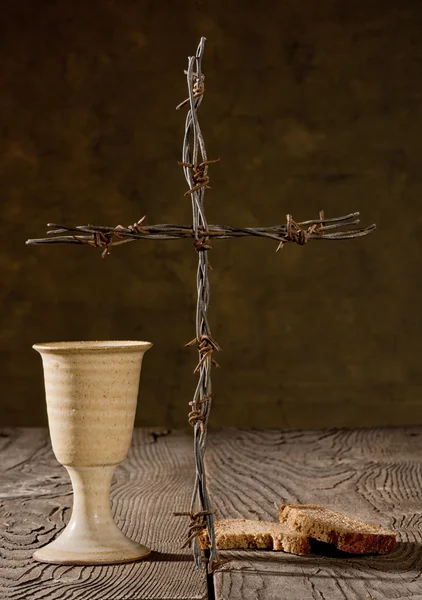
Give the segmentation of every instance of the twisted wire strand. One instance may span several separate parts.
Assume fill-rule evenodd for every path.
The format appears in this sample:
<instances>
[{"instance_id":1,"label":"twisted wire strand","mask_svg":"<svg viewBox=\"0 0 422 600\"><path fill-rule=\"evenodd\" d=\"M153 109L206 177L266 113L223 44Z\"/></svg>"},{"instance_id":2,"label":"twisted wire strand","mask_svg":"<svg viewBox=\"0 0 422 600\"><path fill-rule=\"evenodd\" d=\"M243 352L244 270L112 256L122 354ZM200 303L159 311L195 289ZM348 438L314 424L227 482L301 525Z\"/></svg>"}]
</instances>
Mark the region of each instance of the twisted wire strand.
<instances>
[{"instance_id":1,"label":"twisted wire strand","mask_svg":"<svg viewBox=\"0 0 422 600\"><path fill-rule=\"evenodd\" d=\"M206 445L207 428L212 398L211 368L213 348L208 349L212 336L208 321L208 313L210 294L208 272L209 268L208 249L203 243L201 247L196 246L198 253L196 322L196 337L199 355L198 372L198 381L192 403L192 409L197 415L194 425L194 455L196 470L195 482L191 500L190 512L193 522L198 513L202 514L202 524L207 528L210 541L210 554L208 566L210 570L218 558L216 547L214 527L214 516L207 488L204 460ZM190 107L186 121L186 126L182 152L183 163L191 164L192 168L184 167L185 177L191 191L193 214L193 229L196 242L200 239L201 230L208 230L204 207L205 186L198 188L193 175L201 162L204 166L203 172L207 175L207 156L205 145L198 118L198 111L203 99L203 87L202 60L206 38L202 37L197 49L196 56L189 58L187 74ZM195 563L199 567L203 566L204 560L197 536L193 536L193 551ZM200 91L200 95L195 99L195 90Z\"/></svg>"},{"instance_id":2,"label":"twisted wire strand","mask_svg":"<svg viewBox=\"0 0 422 600\"><path fill-rule=\"evenodd\" d=\"M206 230L199 227L195 230L192 225L170 224L160 224L142 227L137 231L122 227L87 225L70 226L50 223L46 226L52 228L46 234L50 237L29 239L25 244L32 245L61 244L83 244L95 246L95 233L101 233L107 237L113 237L110 247L143 239L158 240L170 240L206 237L213 239L227 239L251 236L268 238L280 242L295 242L288 238L287 225L280 225L265 227L237 227L226 225L218 225L210 224ZM338 229L345 226L353 226L359 223L359 219L355 218L360 213L354 213L341 217L327 219L323 222L330 225L319 225L322 222L318 219L297 223L300 227L317 224L318 226L314 233L309 234L308 240L344 240L362 237L376 230L376 224L367 227L329 233L333 229ZM197 201L194 197L193 203ZM67 233L72 235L61 235Z\"/></svg>"}]
</instances>

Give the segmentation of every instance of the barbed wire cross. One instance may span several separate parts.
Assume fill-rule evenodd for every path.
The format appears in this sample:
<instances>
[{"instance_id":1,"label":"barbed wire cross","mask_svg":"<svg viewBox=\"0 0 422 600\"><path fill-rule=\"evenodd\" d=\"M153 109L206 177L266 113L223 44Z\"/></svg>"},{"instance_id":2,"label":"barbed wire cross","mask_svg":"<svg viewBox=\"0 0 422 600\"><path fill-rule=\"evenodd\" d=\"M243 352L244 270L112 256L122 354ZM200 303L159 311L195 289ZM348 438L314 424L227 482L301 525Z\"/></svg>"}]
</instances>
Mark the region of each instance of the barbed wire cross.
<instances>
[{"instance_id":1,"label":"barbed wire cross","mask_svg":"<svg viewBox=\"0 0 422 600\"><path fill-rule=\"evenodd\" d=\"M253 236L267 238L278 241L277 252L288 242L304 245L311 240L343 240L365 236L376 229L375 224L365 228L342 229L359 224L358 212L335 218L326 218L321 210L318 219L296 223L291 215L287 215L286 224L267 227L252 228L212 225L207 222L204 207L205 192L209 187L209 166L220 159L209 160L198 118L198 110L203 100L205 91L202 61L206 39L202 36L195 56L188 59L187 77L188 97L176 109L188 106L183 143L181 165L189 188L185 195L191 197L193 218L192 225L161 224L149 226L144 223L145 217L127 227L119 225L115 227L87 225L83 226L70 226L49 224L48 238L28 239L26 244L82 244L102 249L103 259L110 253L111 247L141 239L164 240L192 238L198 255L197 281L196 336L186 346L197 346L199 360L194 372L198 374L198 381L190 407L188 419L194 430L194 453L196 476L189 511L174 514L178 516L188 516L190 520L185 546L193 544L193 552L196 565L201 569L205 564L211 572L219 562L216 546L214 526L214 511L208 494L204 461L206 447L207 429L212 399L211 367L217 365L214 354L222 349L213 337L208 319L210 292L208 272L210 268L208 254L213 240ZM197 538L206 528L208 532L210 550L203 552Z\"/></svg>"}]
</instances>

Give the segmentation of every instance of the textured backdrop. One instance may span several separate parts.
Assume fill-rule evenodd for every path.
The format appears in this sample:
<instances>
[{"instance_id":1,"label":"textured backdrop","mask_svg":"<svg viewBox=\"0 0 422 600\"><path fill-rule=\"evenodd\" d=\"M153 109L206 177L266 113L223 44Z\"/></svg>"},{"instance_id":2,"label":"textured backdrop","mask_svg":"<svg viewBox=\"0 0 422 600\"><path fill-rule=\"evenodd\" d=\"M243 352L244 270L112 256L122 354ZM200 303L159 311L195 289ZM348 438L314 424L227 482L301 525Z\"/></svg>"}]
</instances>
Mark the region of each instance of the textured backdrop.
<instances>
[{"instance_id":1,"label":"textured backdrop","mask_svg":"<svg viewBox=\"0 0 422 600\"><path fill-rule=\"evenodd\" d=\"M207 195L208 222L252 226L284 223L288 211L298 220L315 217L322 207L328 217L361 210L364 224L377 223L380 230L367 238L348 242L314 242L305 247L289 245L276 255L276 242L259 239L215 241L211 254L211 323L214 336L223 348L214 377L215 398L211 423L241 426L292 427L422 423L421 323L422 93L422 7L419 0L294 1L272 2L90 0L86 2L30 0L3 4L0 28L1 79L0 106L1 287L0 374L3 425L46 424L41 361L30 345L44 341L91 339L146 339L155 344L145 358L137 423L172 427L184 424L194 384L195 350L183 347L194 335L196 253L189 241L158 242L144 241L114 249L107 261L88 247L26 247L25 238L44 236L46 222L128 224L147 213L148 223L190 223L191 207L178 161L185 113L173 109L187 95L183 71L202 34L208 38L205 57L206 95L200 114L210 158L222 158L211 170L212 188Z\"/></svg>"}]
</instances>

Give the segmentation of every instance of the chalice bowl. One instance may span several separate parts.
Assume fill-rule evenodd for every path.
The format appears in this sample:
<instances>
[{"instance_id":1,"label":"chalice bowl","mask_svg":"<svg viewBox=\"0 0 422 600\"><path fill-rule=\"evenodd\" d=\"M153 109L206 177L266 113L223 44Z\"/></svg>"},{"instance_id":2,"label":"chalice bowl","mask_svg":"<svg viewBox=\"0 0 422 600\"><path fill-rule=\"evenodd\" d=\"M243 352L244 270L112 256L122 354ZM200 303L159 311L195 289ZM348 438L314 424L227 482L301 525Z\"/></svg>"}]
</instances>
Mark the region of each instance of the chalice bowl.
<instances>
[{"instance_id":1,"label":"chalice bowl","mask_svg":"<svg viewBox=\"0 0 422 600\"><path fill-rule=\"evenodd\" d=\"M110 502L110 486L115 469L125 458L129 449L133 432L140 376L144 353L153 345L149 342L137 341L85 341L35 344L33 348L40 353L43 363L48 419L53 450L57 460L68 470L73 488L73 506L71 518L64 530L53 542L37 550L33 556L37 561L58 564L80 565L111 564L128 562L144 558L151 553L148 548L127 538L116 525L112 516Z\"/></svg>"}]
</instances>

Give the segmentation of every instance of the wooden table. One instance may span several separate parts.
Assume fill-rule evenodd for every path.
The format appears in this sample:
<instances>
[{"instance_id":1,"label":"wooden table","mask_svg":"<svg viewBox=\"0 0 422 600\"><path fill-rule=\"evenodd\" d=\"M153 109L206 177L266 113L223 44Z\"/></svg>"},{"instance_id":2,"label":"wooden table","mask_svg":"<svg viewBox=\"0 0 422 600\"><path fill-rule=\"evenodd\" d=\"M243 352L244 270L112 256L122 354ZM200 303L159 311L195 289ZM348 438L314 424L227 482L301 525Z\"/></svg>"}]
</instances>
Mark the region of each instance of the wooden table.
<instances>
[{"instance_id":1,"label":"wooden table","mask_svg":"<svg viewBox=\"0 0 422 600\"><path fill-rule=\"evenodd\" d=\"M0 435L0 506L1 548L0 599L27 600L72 599L97 600L194 600L215 596L217 600L334 600L338 599L375 600L398 598L422 599L422 552L421 548L422 504L422 427L383 429L290 431L219 430L210 434L207 463L211 492L220 517L244 517L271 520L277 518L277 508L281 501L325 504L395 529L401 541L396 550L388 556L343 558L313 555L306 557L263 551L227 552L222 555L229 560L215 574L209 590L203 573L195 571L189 551L180 549L186 526L184 519L173 517L173 510L186 510L190 500L193 472L191 432L174 431L170 433L143 429L136 431L129 457L117 472L112 491L115 520L129 536L152 547L155 551L147 561L122 566L76 567L38 564L31 559L32 551L53 539L69 519L72 497L67 473L54 459L46 429L1 430Z\"/></svg>"}]
</instances>

